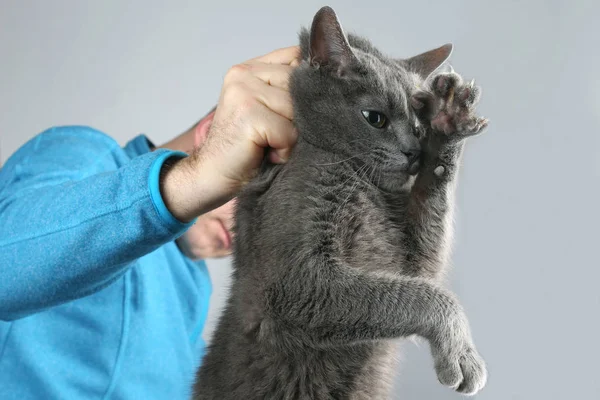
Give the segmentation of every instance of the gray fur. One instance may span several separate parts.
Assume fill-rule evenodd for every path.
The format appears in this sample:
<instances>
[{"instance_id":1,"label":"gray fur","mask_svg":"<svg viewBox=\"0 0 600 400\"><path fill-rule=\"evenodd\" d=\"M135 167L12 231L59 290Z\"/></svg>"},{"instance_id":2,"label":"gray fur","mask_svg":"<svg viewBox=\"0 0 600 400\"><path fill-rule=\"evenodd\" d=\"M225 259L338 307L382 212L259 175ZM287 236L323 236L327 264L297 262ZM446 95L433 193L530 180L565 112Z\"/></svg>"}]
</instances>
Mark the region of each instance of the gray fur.
<instances>
[{"instance_id":1,"label":"gray fur","mask_svg":"<svg viewBox=\"0 0 600 400\"><path fill-rule=\"evenodd\" d=\"M451 47L446 46L409 60L396 60L385 56L364 39L352 34L345 38L332 10L324 7L315 17L311 33L301 31L302 61L290 81L299 140L288 163L282 166L265 165L259 176L247 186L237 201L233 280L230 297L197 376L194 392L195 400L282 399L388 399L392 380L396 339L418 334L429 341L439 382L466 394L475 394L486 382L486 366L473 345L467 318L455 297L438 283L449 256L453 194L464 138L482 130L488 122L472 114L480 90L471 84L464 85L457 74L441 74L425 82L428 75L448 57ZM388 115L390 123L384 130L371 127L360 111L377 110Z\"/></svg>"}]
</instances>

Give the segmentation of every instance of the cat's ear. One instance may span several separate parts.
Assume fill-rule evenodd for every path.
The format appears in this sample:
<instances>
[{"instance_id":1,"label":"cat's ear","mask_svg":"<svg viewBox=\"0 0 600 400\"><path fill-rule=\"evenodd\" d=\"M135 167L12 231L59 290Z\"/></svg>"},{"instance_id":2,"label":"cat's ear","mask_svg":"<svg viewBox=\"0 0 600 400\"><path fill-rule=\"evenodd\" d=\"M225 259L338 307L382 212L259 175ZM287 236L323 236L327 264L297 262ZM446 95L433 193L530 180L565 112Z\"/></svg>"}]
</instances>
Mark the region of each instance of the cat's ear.
<instances>
[{"instance_id":1,"label":"cat's ear","mask_svg":"<svg viewBox=\"0 0 600 400\"><path fill-rule=\"evenodd\" d=\"M311 65L316 66L326 66L331 68L341 76L345 74L352 63L356 59L341 26L333 9L327 6L325 6L318 11L313 20L310 35L309 58Z\"/></svg>"},{"instance_id":2,"label":"cat's ear","mask_svg":"<svg viewBox=\"0 0 600 400\"><path fill-rule=\"evenodd\" d=\"M427 77L444 63L451 55L453 48L453 44L446 44L438 48L426 52L405 60L408 66L408 69L419 74L423 79L427 79Z\"/></svg>"}]
</instances>

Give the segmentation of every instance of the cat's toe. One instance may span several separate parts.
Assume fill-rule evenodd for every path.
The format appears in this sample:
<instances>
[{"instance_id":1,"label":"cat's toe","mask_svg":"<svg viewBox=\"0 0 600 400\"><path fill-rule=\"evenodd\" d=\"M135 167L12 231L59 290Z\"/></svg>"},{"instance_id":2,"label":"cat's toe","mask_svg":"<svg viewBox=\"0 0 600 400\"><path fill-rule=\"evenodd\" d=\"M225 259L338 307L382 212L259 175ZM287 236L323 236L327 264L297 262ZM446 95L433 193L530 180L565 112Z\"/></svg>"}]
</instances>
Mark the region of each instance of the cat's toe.
<instances>
[{"instance_id":1,"label":"cat's toe","mask_svg":"<svg viewBox=\"0 0 600 400\"><path fill-rule=\"evenodd\" d=\"M424 120L430 120L435 109L436 100L435 96L431 93L426 91L418 91L411 96L409 100L411 107L419 119Z\"/></svg>"},{"instance_id":2,"label":"cat's toe","mask_svg":"<svg viewBox=\"0 0 600 400\"><path fill-rule=\"evenodd\" d=\"M435 95L441 98L445 98L454 94L454 89L462 84L462 80L461 76L455 73L451 72L452 73L443 73L436 76L433 81L431 86L433 91Z\"/></svg>"},{"instance_id":3,"label":"cat's toe","mask_svg":"<svg viewBox=\"0 0 600 400\"><path fill-rule=\"evenodd\" d=\"M467 137L477 135L485 130L488 125L489 121L487 118L474 116L462 123L459 127L460 132L462 132L462 136Z\"/></svg>"},{"instance_id":4,"label":"cat's toe","mask_svg":"<svg viewBox=\"0 0 600 400\"><path fill-rule=\"evenodd\" d=\"M463 377L463 381L458 386L456 390L460 393L469 396L475 395L478 392L485 386L487 379L487 371L483 359L479 356L475 350L469 350L461 357L460 364Z\"/></svg>"},{"instance_id":5,"label":"cat's toe","mask_svg":"<svg viewBox=\"0 0 600 400\"><path fill-rule=\"evenodd\" d=\"M474 80L471 80L470 82L462 86L456 88L456 92L455 97L460 107L468 109L474 106L479 100L481 96L481 88L475 85Z\"/></svg>"},{"instance_id":6,"label":"cat's toe","mask_svg":"<svg viewBox=\"0 0 600 400\"><path fill-rule=\"evenodd\" d=\"M463 380L463 376L460 364L458 360L438 359L435 363L435 368L437 376L439 381L442 385L447 386L451 388L456 388L460 385Z\"/></svg>"}]
</instances>

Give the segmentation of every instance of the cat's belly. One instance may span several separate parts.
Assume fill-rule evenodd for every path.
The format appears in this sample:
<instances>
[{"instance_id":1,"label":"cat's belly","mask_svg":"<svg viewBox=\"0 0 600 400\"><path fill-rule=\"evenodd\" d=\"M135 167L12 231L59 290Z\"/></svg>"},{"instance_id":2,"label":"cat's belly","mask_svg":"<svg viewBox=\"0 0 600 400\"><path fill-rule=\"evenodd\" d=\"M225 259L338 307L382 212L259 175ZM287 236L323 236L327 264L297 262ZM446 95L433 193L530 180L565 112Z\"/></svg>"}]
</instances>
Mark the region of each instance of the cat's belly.
<instances>
[{"instance_id":1,"label":"cat's belly","mask_svg":"<svg viewBox=\"0 0 600 400\"><path fill-rule=\"evenodd\" d=\"M397 355L397 346L395 341L389 341L340 347L326 350L306 349L284 353L266 349L257 343L251 344L242 339L246 343L221 343L211 349L200 372L200 379L197 383L195 399L212 400L246 399L333 400L380 400L389 399L392 386Z\"/></svg>"}]
</instances>

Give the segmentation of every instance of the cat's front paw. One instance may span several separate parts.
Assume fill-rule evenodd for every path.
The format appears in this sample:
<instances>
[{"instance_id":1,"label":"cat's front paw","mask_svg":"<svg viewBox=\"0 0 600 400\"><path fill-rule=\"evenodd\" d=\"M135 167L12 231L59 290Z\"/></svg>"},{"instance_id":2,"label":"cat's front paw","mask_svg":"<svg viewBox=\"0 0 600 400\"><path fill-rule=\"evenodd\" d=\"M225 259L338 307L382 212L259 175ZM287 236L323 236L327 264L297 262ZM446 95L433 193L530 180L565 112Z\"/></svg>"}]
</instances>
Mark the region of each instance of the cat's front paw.
<instances>
[{"instance_id":1,"label":"cat's front paw","mask_svg":"<svg viewBox=\"0 0 600 400\"><path fill-rule=\"evenodd\" d=\"M465 84L460 76L453 72L439 74L433 79L430 91L419 91L411 96L411 105L422 122L429 125L433 131L450 139L461 139L478 134L488 125L488 119L475 115L475 109L481 94L481 88L472 81Z\"/></svg>"},{"instance_id":2,"label":"cat's front paw","mask_svg":"<svg viewBox=\"0 0 600 400\"><path fill-rule=\"evenodd\" d=\"M435 368L440 383L468 396L474 395L485 386L487 379L487 370L484 361L472 344L466 344L457 349L443 349L444 346L433 349Z\"/></svg>"}]
</instances>

